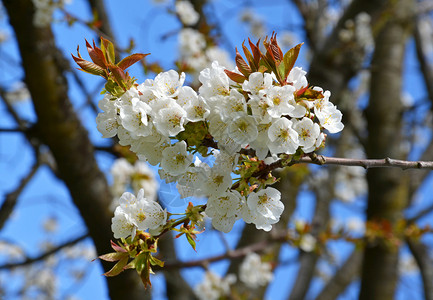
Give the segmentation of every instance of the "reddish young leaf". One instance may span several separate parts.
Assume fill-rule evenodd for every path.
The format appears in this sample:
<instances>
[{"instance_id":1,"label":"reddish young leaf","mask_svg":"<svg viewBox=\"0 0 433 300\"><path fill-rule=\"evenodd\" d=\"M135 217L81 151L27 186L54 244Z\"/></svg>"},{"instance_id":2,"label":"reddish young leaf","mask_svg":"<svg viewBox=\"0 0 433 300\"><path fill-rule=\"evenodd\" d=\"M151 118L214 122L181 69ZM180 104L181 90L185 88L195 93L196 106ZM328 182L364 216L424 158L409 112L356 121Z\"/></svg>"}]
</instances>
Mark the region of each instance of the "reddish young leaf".
<instances>
[{"instance_id":1,"label":"reddish young leaf","mask_svg":"<svg viewBox=\"0 0 433 300\"><path fill-rule=\"evenodd\" d=\"M283 55L282 51L277 42L276 36L276 32L275 34L273 33L270 40L270 48L273 55L273 56L277 62L283 60Z\"/></svg>"},{"instance_id":2,"label":"reddish young leaf","mask_svg":"<svg viewBox=\"0 0 433 300\"><path fill-rule=\"evenodd\" d=\"M80 57L76 57L72 54L71 54L74 60L79 66L82 69L78 69L94 75L98 75L103 77L106 78L106 70L97 65L96 64L89 61L85 60Z\"/></svg>"},{"instance_id":3,"label":"reddish young leaf","mask_svg":"<svg viewBox=\"0 0 433 300\"><path fill-rule=\"evenodd\" d=\"M257 64L256 64L253 56L246 46L244 45L245 41L242 44L242 46L245 56L246 57L250 67L253 72L256 72L258 67Z\"/></svg>"},{"instance_id":4,"label":"reddish young leaf","mask_svg":"<svg viewBox=\"0 0 433 300\"><path fill-rule=\"evenodd\" d=\"M249 44L252 51L255 63L258 67L261 56L261 52L259 48L260 39L258 40L256 45L253 44L249 38L248 37Z\"/></svg>"},{"instance_id":5,"label":"reddish young leaf","mask_svg":"<svg viewBox=\"0 0 433 300\"><path fill-rule=\"evenodd\" d=\"M224 70L224 71L230 79L236 82L241 84L247 79L246 77L242 75L228 70Z\"/></svg>"},{"instance_id":6,"label":"reddish young leaf","mask_svg":"<svg viewBox=\"0 0 433 300\"><path fill-rule=\"evenodd\" d=\"M127 80L127 77L123 70L120 67L112 65L113 66L109 66L109 68L111 72L113 75L114 79L119 86L123 88L124 88Z\"/></svg>"},{"instance_id":7,"label":"reddish young leaf","mask_svg":"<svg viewBox=\"0 0 433 300\"><path fill-rule=\"evenodd\" d=\"M298 97L302 95L308 88L308 86L304 87L297 91L295 96Z\"/></svg>"},{"instance_id":8,"label":"reddish young leaf","mask_svg":"<svg viewBox=\"0 0 433 300\"><path fill-rule=\"evenodd\" d=\"M236 56L235 58L236 64L239 70L244 76L248 78L251 73L252 73L251 69L248 65L244 60L241 55L236 48Z\"/></svg>"},{"instance_id":9,"label":"reddish young leaf","mask_svg":"<svg viewBox=\"0 0 433 300\"><path fill-rule=\"evenodd\" d=\"M130 55L121 60L117 65L119 67L123 70L127 69L129 67L142 59L146 56L150 54L151 53L144 54L140 53L137 53Z\"/></svg>"},{"instance_id":10,"label":"reddish young leaf","mask_svg":"<svg viewBox=\"0 0 433 300\"><path fill-rule=\"evenodd\" d=\"M93 49L92 47L87 40L85 40L88 53L93 62L102 68L106 68L106 63L104 55L100 56L102 54L102 50L100 53L100 54L96 51L97 47L95 47L94 41L93 44ZM98 50L100 50L99 48Z\"/></svg>"},{"instance_id":11,"label":"reddish young leaf","mask_svg":"<svg viewBox=\"0 0 433 300\"><path fill-rule=\"evenodd\" d=\"M127 252L127 250L121 247L111 240L110 243L111 241L111 246L113 249L114 250L117 252Z\"/></svg>"}]
</instances>

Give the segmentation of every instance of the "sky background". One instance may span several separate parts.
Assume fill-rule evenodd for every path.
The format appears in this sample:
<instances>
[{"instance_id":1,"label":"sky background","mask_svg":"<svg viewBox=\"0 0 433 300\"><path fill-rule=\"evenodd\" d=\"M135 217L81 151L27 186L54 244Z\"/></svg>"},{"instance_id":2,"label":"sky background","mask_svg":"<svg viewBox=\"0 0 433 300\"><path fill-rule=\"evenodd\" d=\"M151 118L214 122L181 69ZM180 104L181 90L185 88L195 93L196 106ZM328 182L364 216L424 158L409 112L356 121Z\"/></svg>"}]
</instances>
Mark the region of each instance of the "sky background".
<instances>
[{"instance_id":1,"label":"sky background","mask_svg":"<svg viewBox=\"0 0 433 300\"><path fill-rule=\"evenodd\" d=\"M65 186L45 166L40 169L21 195L13 215L0 233L0 240L12 241L22 247L30 258L41 253L41 240L57 244L82 235L86 230ZM105 2L119 47L127 46L131 37L136 41L135 52L152 53L146 58L149 62L157 61L167 70L173 67L178 54L177 33L182 26L175 16L167 12L168 5L155 3L147 0L125 1L110 1ZM214 15L212 21L219 23L226 39L221 45L234 56L234 46L241 47L242 41L250 36L248 27L239 21L240 4L249 3L251 8L267 25L267 34L290 30L297 36L295 43L303 42L302 22L295 8L287 1L279 0L266 4L262 1L229 1L215 0L211 2ZM102 269L97 261L91 262L76 260L59 264L59 300L71 294L81 299L107 299L107 293ZM17 133L0 133L0 199L15 188L34 162L33 154L24 137ZM177 240L180 260L197 259L222 254L225 250L223 238L233 247L241 232L243 224L238 221L231 233L223 236L214 230L200 234L195 253L184 239ZM63 14L56 11L53 27L58 45L74 65L69 53L75 53L79 44L83 57L87 58L84 39L91 40L96 38L95 34L79 23L69 26L61 21ZM296 258L299 251L284 245L279 259L285 263L276 270L275 279L271 284L267 294L268 299L285 299L297 272ZM23 80L23 74L19 67L19 57L15 41L11 38L0 45L0 86L5 87ZM69 92L75 106L95 145L108 144L108 140L102 139L96 129L95 114L85 106L85 99L78 90L74 79ZM415 58L414 46L411 42L408 48L404 90L416 101L425 97L424 85L417 74L418 66ZM338 217L338 221L343 223L351 217L362 217L365 206L365 199L359 199L350 204L334 201L331 207L332 215ZM397 299L422 299L420 275L415 273L404 276L397 293ZM314 207L314 199L309 191L304 188L297 200L298 204L294 217L310 222ZM188 200L180 199L173 187L161 183L161 195L164 203L183 210ZM74 0L64 9L84 20L91 18L84 0ZM345 242L331 242L330 247L336 250L336 261L343 261L353 247ZM21 116L31 122L35 120L32 105L27 101L15 105ZM85 279L76 284L65 270L82 267L89 271ZM164 299L164 293L162 275L157 275L152 279L155 299ZM187 280L194 286L203 275L203 270L195 268L182 271ZM89 90L99 93L103 81L83 73L83 78ZM419 203L417 210L427 205L431 198L427 193L432 188L431 177L417 199ZM114 158L104 153L98 153L97 157L101 169L107 174ZM0 128L15 128L14 123L0 101L0 109L3 113L0 119ZM43 231L43 225L47 218L54 218L58 223L58 229L53 234ZM354 282L340 299L357 299L358 283ZM5 32L12 37L13 33L3 12L0 18L0 31ZM222 274L228 266L228 262L213 263L211 269ZM145 76L138 68L131 68L131 73L141 82L154 75ZM296 65L306 68L308 53L304 48ZM313 298L323 285L323 281L316 280L308 298ZM411 155L415 160L420 150L414 149ZM7 274L0 270L0 281L5 279ZM11 285L20 283L17 275L14 280ZM6 262L0 252L0 264ZM422 223L432 223L427 218ZM92 245L87 239L83 244ZM322 262L325 269L330 267ZM407 253L407 249L403 248L402 252Z\"/></svg>"}]
</instances>

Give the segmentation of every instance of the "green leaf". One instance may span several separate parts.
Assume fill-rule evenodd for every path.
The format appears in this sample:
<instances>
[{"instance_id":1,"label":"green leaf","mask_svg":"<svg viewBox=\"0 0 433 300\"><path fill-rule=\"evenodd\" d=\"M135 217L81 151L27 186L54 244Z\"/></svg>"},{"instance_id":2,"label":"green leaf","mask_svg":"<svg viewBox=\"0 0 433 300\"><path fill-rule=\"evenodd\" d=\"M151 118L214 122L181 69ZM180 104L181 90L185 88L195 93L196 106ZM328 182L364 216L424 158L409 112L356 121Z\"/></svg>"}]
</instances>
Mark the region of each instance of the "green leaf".
<instances>
[{"instance_id":1,"label":"green leaf","mask_svg":"<svg viewBox=\"0 0 433 300\"><path fill-rule=\"evenodd\" d=\"M110 253L99 256L99 258L105 261L115 262L120 260L126 256L127 257L129 256L128 253L124 252L112 252L114 253Z\"/></svg>"},{"instance_id":2,"label":"green leaf","mask_svg":"<svg viewBox=\"0 0 433 300\"><path fill-rule=\"evenodd\" d=\"M163 266L164 268L164 262L151 255L149 258L149 260L151 264L152 265L156 265L162 268Z\"/></svg>"},{"instance_id":3,"label":"green leaf","mask_svg":"<svg viewBox=\"0 0 433 300\"><path fill-rule=\"evenodd\" d=\"M285 66L285 74L284 76L286 79L292 69L298 57L300 50L300 49L303 44L304 43L301 43L287 51L283 58Z\"/></svg>"},{"instance_id":4,"label":"green leaf","mask_svg":"<svg viewBox=\"0 0 433 300\"><path fill-rule=\"evenodd\" d=\"M194 239L191 235L190 233L186 233L185 235L186 235L187 240L194 250L195 252L196 250L196 243Z\"/></svg>"},{"instance_id":5,"label":"green leaf","mask_svg":"<svg viewBox=\"0 0 433 300\"><path fill-rule=\"evenodd\" d=\"M135 269L136 269L138 273L140 273L149 266L149 262L148 262L150 254L147 252L142 251L134 260L135 260Z\"/></svg>"},{"instance_id":6,"label":"green leaf","mask_svg":"<svg viewBox=\"0 0 433 300\"><path fill-rule=\"evenodd\" d=\"M101 37L101 49L105 57L109 64L115 64L115 52L113 43L110 41Z\"/></svg>"},{"instance_id":7,"label":"green leaf","mask_svg":"<svg viewBox=\"0 0 433 300\"><path fill-rule=\"evenodd\" d=\"M115 276L121 273L124 269L128 261L128 256L124 256L119 262L114 265L112 269L102 275L109 277Z\"/></svg>"},{"instance_id":8,"label":"green leaf","mask_svg":"<svg viewBox=\"0 0 433 300\"><path fill-rule=\"evenodd\" d=\"M146 289L148 288L146 287L152 287L152 285L150 279L150 274L154 272L152 270L149 266L149 269L145 269L140 273L139 274L143 284Z\"/></svg>"},{"instance_id":9,"label":"green leaf","mask_svg":"<svg viewBox=\"0 0 433 300\"><path fill-rule=\"evenodd\" d=\"M276 65L277 69L277 73L278 81L282 84L286 81L285 72L285 65L284 61L281 61Z\"/></svg>"},{"instance_id":10,"label":"green leaf","mask_svg":"<svg viewBox=\"0 0 433 300\"><path fill-rule=\"evenodd\" d=\"M121 60L117 65L119 67L123 70L127 69L129 67L142 59L146 56L150 54L150 53L145 54L137 53L128 56Z\"/></svg>"}]
</instances>

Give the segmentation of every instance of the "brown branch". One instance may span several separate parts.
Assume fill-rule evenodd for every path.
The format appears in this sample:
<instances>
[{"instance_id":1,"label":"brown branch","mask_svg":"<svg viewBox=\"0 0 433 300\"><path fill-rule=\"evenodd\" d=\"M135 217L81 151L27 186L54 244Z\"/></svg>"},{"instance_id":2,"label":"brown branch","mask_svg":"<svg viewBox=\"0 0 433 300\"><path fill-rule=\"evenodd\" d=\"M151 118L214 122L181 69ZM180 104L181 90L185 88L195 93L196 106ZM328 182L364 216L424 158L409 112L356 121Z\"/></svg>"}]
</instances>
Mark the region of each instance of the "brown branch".
<instances>
[{"instance_id":1,"label":"brown branch","mask_svg":"<svg viewBox=\"0 0 433 300\"><path fill-rule=\"evenodd\" d=\"M430 102L433 104L433 72L433 66L427 61L426 56L424 52L424 44L425 42L422 37L420 26L420 20L417 20L417 23L414 29L414 36L415 40L416 50L417 57L426 88ZM432 106L433 111L433 105Z\"/></svg>"},{"instance_id":2,"label":"brown branch","mask_svg":"<svg viewBox=\"0 0 433 300\"><path fill-rule=\"evenodd\" d=\"M167 263L164 265L164 269L172 269L197 267L201 267L206 268L210 263L226 259L234 259L241 258L253 252L261 252L267 249L270 245L270 243L283 243L289 241L289 235L287 231L284 231L272 236L271 235L269 239L258 242L244 247L229 251L223 254L207 258L197 260L193 260L186 262L179 262Z\"/></svg>"},{"instance_id":3,"label":"brown branch","mask_svg":"<svg viewBox=\"0 0 433 300\"><path fill-rule=\"evenodd\" d=\"M14 31L21 58L25 80L33 102L38 121L35 127L35 132L40 141L48 146L56 161L59 176L65 183L77 208L95 244L98 254L104 254L111 251L109 242L112 238L111 225L112 213L108 208L112 198L105 176L100 170L96 161L93 147L86 130L74 110L68 94L68 83L65 74L64 58L56 45L53 33L50 26L36 28L32 22L35 10L31 0L4 0L3 4L8 14L8 19ZM141 282L137 275L132 272L126 272L114 278L107 279L109 294L112 299L143 299L145 292ZM107 272L112 266L108 263L101 262Z\"/></svg>"},{"instance_id":4,"label":"brown branch","mask_svg":"<svg viewBox=\"0 0 433 300\"><path fill-rule=\"evenodd\" d=\"M270 164L265 166L254 173L251 177L261 177L276 169L291 166L297 164L306 163L320 165L329 165L352 166L359 166L366 169L375 168L399 168L404 170L409 169L433 169L433 161L410 161L387 158L381 159L357 159L345 158L329 157L321 155L317 155L313 153L312 155L303 157L299 159L280 159ZM232 188L237 188L239 184L235 184Z\"/></svg>"},{"instance_id":5,"label":"brown branch","mask_svg":"<svg viewBox=\"0 0 433 300\"><path fill-rule=\"evenodd\" d=\"M409 223L414 223L425 216L433 212L433 204L431 204L431 205L417 213L416 215L411 218L410 218L406 221Z\"/></svg>"},{"instance_id":6,"label":"brown branch","mask_svg":"<svg viewBox=\"0 0 433 300\"><path fill-rule=\"evenodd\" d=\"M18 267L22 267L42 260L56 253L64 248L71 246L85 239L90 236L87 233L72 240L71 240L57 246L50 250L35 257L31 258L26 258L24 261L16 263L9 263L2 265L0 265L0 270L3 269L13 269Z\"/></svg>"},{"instance_id":7,"label":"brown branch","mask_svg":"<svg viewBox=\"0 0 433 300\"><path fill-rule=\"evenodd\" d=\"M32 167L30 171L20 182L17 188L13 191L7 194L0 208L0 230L1 230L11 214L17 202L19 196L26 186L30 181L36 173L39 168L40 164L39 157L36 162Z\"/></svg>"},{"instance_id":8,"label":"brown branch","mask_svg":"<svg viewBox=\"0 0 433 300\"><path fill-rule=\"evenodd\" d=\"M429 248L419 240L408 238L406 241L412 254L414 257L420 270L421 275L423 283L424 295L424 299L429 300L433 300L433 260L429 253Z\"/></svg>"},{"instance_id":9,"label":"brown branch","mask_svg":"<svg viewBox=\"0 0 433 300\"><path fill-rule=\"evenodd\" d=\"M433 161L410 161L387 158L381 159L357 159L343 158L327 157L322 155L318 155L317 158L318 160L315 161L309 157L304 157L294 163L311 163L321 165L330 165L353 166L358 166L362 167L366 169L373 168L383 168L390 167L399 168L404 170L409 169L433 169Z\"/></svg>"},{"instance_id":10,"label":"brown branch","mask_svg":"<svg viewBox=\"0 0 433 300\"><path fill-rule=\"evenodd\" d=\"M332 300L337 298L346 288L359 274L362 261L362 253L359 249L355 249L349 257L344 263L336 272L332 278L328 281L323 289L317 297L316 300Z\"/></svg>"},{"instance_id":11,"label":"brown branch","mask_svg":"<svg viewBox=\"0 0 433 300\"><path fill-rule=\"evenodd\" d=\"M21 119L14 109L11 104L8 100L6 91L2 88L0 86L0 97L2 98L7 110L17 124L19 128L20 129L24 131L28 127L25 121Z\"/></svg>"},{"instance_id":12,"label":"brown branch","mask_svg":"<svg viewBox=\"0 0 433 300\"><path fill-rule=\"evenodd\" d=\"M401 92L403 84L403 68L407 39L412 31L411 26L413 19L412 13L415 4L414 0L399 0L395 1L388 1L388 13L393 15L391 19L384 14L381 18L383 23L378 29L375 38L375 48L371 63L370 97L368 106L365 111L368 134L366 151L367 157L381 157L388 155L399 158L406 157L401 148L403 140L403 122L402 113L404 109L401 102ZM407 205L409 185L409 173L387 168L371 169L367 171L368 194L367 221L380 221L389 223L390 228L395 228L396 224L403 220L403 212ZM398 282L398 272L399 246L390 247L382 237L374 242L367 241L364 252L359 299L393 299L395 295L395 289ZM432 165L415 162L409 162L386 159L387 166L394 165L404 169ZM398 237L400 233L392 229L391 233Z\"/></svg>"}]
</instances>

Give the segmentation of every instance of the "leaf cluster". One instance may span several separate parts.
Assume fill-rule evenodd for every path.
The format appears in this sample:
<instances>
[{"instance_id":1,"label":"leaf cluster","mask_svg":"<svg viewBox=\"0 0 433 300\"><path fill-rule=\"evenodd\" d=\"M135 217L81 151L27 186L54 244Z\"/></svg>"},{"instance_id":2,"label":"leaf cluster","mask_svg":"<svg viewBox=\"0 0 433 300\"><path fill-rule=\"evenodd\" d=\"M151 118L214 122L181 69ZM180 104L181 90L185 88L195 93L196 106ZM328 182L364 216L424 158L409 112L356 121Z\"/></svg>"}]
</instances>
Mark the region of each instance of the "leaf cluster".
<instances>
[{"instance_id":1,"label":"leaf cluster","mask_svg":"<svg viewBox=\"0 0 433 300\"><path fill-rule=\"evenodd\" d=\"M93 75L101 76L107 81L105 85L105 91L107 91L116 97L120 97L125 92L132 87L136 79L132 77L125 70L129 67L142 59L151 53L146 54L138 53L132 54L124 58L118 63L115 62L115 51L113 43L108 40L101 37L101 44L100 48L96 47L94 40L93 43L93 47L86 39L86 47L89 55L92 61L88 61L83 59L79 51L79 46L77 46L77 53L78 57L71 54L74 60L78 65L80 70Z\"/></svg>"}]
</instances>

